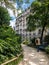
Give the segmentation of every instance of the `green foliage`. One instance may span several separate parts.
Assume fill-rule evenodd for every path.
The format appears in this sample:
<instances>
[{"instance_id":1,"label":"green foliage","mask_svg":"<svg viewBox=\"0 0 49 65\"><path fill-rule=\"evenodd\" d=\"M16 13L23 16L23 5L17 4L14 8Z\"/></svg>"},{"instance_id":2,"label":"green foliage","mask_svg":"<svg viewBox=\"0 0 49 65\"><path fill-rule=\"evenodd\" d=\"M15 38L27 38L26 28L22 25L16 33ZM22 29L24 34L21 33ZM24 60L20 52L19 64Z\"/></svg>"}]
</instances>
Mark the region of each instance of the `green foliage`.
<instances>
[{"instance_id":1,"label":"green foliage","mask_svg":"<svg viewBox=\"0 0 49 65\"><path fill-rule=\"evenodd\" d=\"M9 25L10 17L8 12L6 8L0 6L0 25Z\"/></svg>"},{"instance_id":2,"label":"green foliage","mask_svg":"<svg viewBox=\"0 0 49 65\"><path fill-rule=\"evenodd\" d=\"M27 44L29 44L29 40L25 40L24 42L23 40L23 44L29 45Z\"/></svg>"},{"instance_id":3,"label":"green foliage","mask_svg":"<svg viewBox=\"0 0 49 65\"><path fill-rule=\"evenodd\" d=\"M23 56L24 55L20 55L19 58L5 65L18 65L21 60L22 60Z\"/></svg>"},{"instance_id":4,"label":"green foliage","mask_svg":"<svg viewBox=\"0 0 49 65\"><path fill-rule=\"evenodd\" d=\"M5 3L3 4L7 7L5 8L15 9L14 5L11 3L12 2L15 3L17 1L15 0L0 0L0 4L1 2L0 6L4 5L2 4ZM11 2L10 2L10 1L11 1Z\"/></svg>"},{"instance_id":5,"label":"green foliage","mask_svg":"<svg viewBox=\"0 0 49 65\"><path fill-rule=\"evenodd\" d=\"M29 28L33 30L34 27L36 28L36 27L43 27L44 26L45 22L47 26L49 26L49 1L46 1L46 2L34 1L31 6L31 14L29 15L29 17L28 17L28 23L29 23L28 25L28 28ZM30 23L32 23L30 24ZM29 25L30 24L30 25ZM32 24L32 25L31 25Z\"/></svg>"},{"instance_id":6,"label":"green foliage","mask_svg":"<svg viewBox=\"0 0 49 65\"><path fill-rule=\"evenodd\" d=\"M28 18L27 16L27 22L28 20L27 25L28 25L27 28L29 31L32 31L40 27L42 28L40 41L42 45L43 33L45 29L45 27L49 27L49 0L45 0L41 1L42 0L37 0L35 1L31 4L31 12L29 16Z\"/></svg>"},{"instance_id":7,"label":"green foliage","mask_svg":"<svg viewBox=\"0 0 49 65\"><path fill-rule=\"evenodd\" d=\"M48 54L49 52L49 47L48 45L45 49Z\"/></svg>"},{"instance_id":8,"label":"green foliage","mask_svg":"<svg viewBox=\"0 0 49 65\"><path fill-rule=\"evenodd\" d=\"M27 22L28 20L27 25L27 30L31 31L36 29L36 25L34 20L33 22L33 18L31 14L27 17Z\"/></svg>"},{"instance_id":9,"label":"green foliage","mask_svg":"<svg viewBox=\"0 0 49 65\"><path fill-rule=\"evenodd\" d=\"M21 37L15 33L15 32L11 27L7 26L3 26L1 27L0 25L0 56L1 60L0 58L0 63L4 62L12 58L18 56L16 55L20 54L21 50L22 52L21 43Z\"/></svg>"},{"instance_id":10,"label":"green foliage","mask_svg":"<svg viewBox=\"0 0 49 65\"><path fill-rule=\"evenodd\" d=\"M29 45L36 46L35 39L37 38L32 38L31 40L31 44Z\"/></svg>"},{"instance_id":11,"label":"green foliage","mask_svg":"<svg viewBox=\"0 0 49 65\"><path fill-rule=\"evenodd\" d=\"M44 39L44 41L48 43L49 45L49 35L46 35Z\"/></svg>"}]
</instances>

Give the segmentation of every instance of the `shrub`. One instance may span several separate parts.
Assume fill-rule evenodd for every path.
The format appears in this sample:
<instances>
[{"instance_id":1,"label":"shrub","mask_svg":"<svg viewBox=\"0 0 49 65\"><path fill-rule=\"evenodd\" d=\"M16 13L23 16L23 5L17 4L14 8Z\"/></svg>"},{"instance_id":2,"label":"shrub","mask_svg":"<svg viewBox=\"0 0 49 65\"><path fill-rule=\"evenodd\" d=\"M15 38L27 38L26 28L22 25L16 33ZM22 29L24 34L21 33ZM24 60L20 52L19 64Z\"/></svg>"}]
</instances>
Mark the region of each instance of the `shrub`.
<instances>
[{"instance_id":1,"label":"shrub","mask_svg":"<svg viewBox=\"0 0 49 65\"><path fill-rule=\"evenodd\" d=\"M36 38L35 37L31 39L31 45L36 46L35 41Z\"/></svg>"},{"instance_id":2,"label":"shrub","mask_svg":"<svg viewBox=\"0 0 49 65\"><path fill-rule=\"evenodd\" d=\"M16 35L15 31L10 27L8 26L5 27L4 25L4 27L0 27L0 59L1 57L0 62L2 62L6 61L6 59L10 59L17 56L19 53L20 55L21 50L22 52L21 43L21 39L19 35ZM1 60L2 60L3 61L1 61Z\"/></svg>"},{"instance_id":3,"label":"shrub","mask_svg":"<svg viewBox=\"0 0 49 65\"><path fill-rule=\"evenodd\" d=\"M49 35L46 35L44 39L44 41L48 43L49 45Z\"/></svg>"},{"instance_id":4,"label":"shrub","mask_svg":"<svg viewBox=\"0 0 49 65\"><path fill-rule=\"evenodd\" d=\"M21 50L22 52L21 43L21 38L18 34L17 36L16 33L9 25L10 17L8 12L6 8L0 6L0 65L1 65L1 63L6 61L12 58L18 56L16 55L20 54Z\"/></svg>"},{"instance_id":5,"label":"shrub","mask_svg":"<svg viewBox=\"0 0 49 65\"><path fill-rule=\"evenodd\" d=\"M28 42L30 41L27 40L23 41L23 43L24 44L28 45L30 43Z\"/></svg>"},{"instance_id":6,"label":"shrub","mask_svg":"<svg viewBox=\"0 0 49 65\"><path fill-rule=\"evenodd\" d=\"M10 21L9 23L10 20L10 17L7 9L3 7L0 6L0 23L1 27L3 25L9 25Z\"/></svg>"},{"instance_id":7,"label":"shrub","mask_svg":"<svg viewBox=\"0 0 49 65\"><path fill-rule=\"evenodd\" d=\"M45 49L46 52L49 53L49 44Z\"/></svg>"}]
</instances>

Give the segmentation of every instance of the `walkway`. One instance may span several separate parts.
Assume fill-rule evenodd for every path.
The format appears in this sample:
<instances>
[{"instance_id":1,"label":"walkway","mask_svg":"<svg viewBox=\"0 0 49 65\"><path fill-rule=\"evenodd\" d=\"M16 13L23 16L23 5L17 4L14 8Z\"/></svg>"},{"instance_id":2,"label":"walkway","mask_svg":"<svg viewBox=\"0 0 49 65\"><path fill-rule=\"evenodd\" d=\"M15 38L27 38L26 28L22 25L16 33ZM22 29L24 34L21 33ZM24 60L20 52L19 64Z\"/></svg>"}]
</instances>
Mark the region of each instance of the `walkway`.
<instances>
[{"instance_id":1,"label":"walkway","mask_svg":"<svg viewBox=\"0 0 49 65\"><path fill-rule=\"evenodd\" d=\"M49 65L49 57L44 53L46 52L40 52L42 51L38 52L37 51L37 50L33 48L29 47L25 45L22 45L22 47L24 51L24 56L23 61L18 65Z\"/></svg>"}]
</instances>

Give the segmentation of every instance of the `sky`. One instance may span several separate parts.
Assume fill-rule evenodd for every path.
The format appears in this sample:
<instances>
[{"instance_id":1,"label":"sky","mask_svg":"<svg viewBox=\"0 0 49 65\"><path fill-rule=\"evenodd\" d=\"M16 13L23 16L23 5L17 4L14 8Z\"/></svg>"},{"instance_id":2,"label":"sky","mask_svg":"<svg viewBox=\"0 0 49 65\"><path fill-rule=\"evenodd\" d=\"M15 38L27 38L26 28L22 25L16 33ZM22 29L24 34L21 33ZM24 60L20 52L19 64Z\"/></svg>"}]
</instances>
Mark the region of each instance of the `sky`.
<instances>
[{"instance_id":1,"label":"sky","mask_svg":"<svg viewBox=\"0 0 49 65\"><path fill-rule=\"evenodd\" d=\"M29 7L33 1L34 0L30 0L30 3L29 4L23 3L22 7L24 8L22 9L25 9Z\"/></svg>"},{"instance_id":2,"label":"sky","mask_svg":"<svg viewBox=\"0 0 49 65\"><path fill-rule=\"evenodd\" d=\"M12 10L8 9L10 16L12 19L10 22L10 26L14 27L15 25L16 19L14 15ZM22 6L23 10L27 9L31 4L33 1L34 0L30 0L30 3L29 4L23 3ZM17 8L17 4L15 2L14 6ZM21 13L21 10L18 12ZM16 15L17 17L17 13L16 11ZM26 0L24 0L24 1L25 1Z\"/></svg>"}]
</instances>

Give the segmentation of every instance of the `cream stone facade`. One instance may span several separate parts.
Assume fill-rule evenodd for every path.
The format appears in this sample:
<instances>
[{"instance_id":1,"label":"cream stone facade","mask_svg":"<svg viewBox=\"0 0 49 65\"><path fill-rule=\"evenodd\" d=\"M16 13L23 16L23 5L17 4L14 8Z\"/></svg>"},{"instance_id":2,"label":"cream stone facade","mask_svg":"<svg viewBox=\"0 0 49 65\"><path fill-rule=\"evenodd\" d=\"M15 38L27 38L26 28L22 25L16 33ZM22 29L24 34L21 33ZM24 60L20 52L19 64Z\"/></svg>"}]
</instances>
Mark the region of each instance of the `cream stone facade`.
<instances>
[{"instance_id":1,"label":"cream stone facade","mask_svg":"<svg viewBox=\"0 0 49 65\"><path fill-rule=\"evenodd\" d=\"M27 31L26 32L27 26L27 20L26 22L27 15L28 17L30 13L30 9L28 9L24 11L21 15L17 17L16 22L16 32L22 36L22 40L29 39L35 37L37 37L39 35L40 37L40 34L38 34L39 29L36 30L31 32Z\"/></svg>"}]
</instances>

